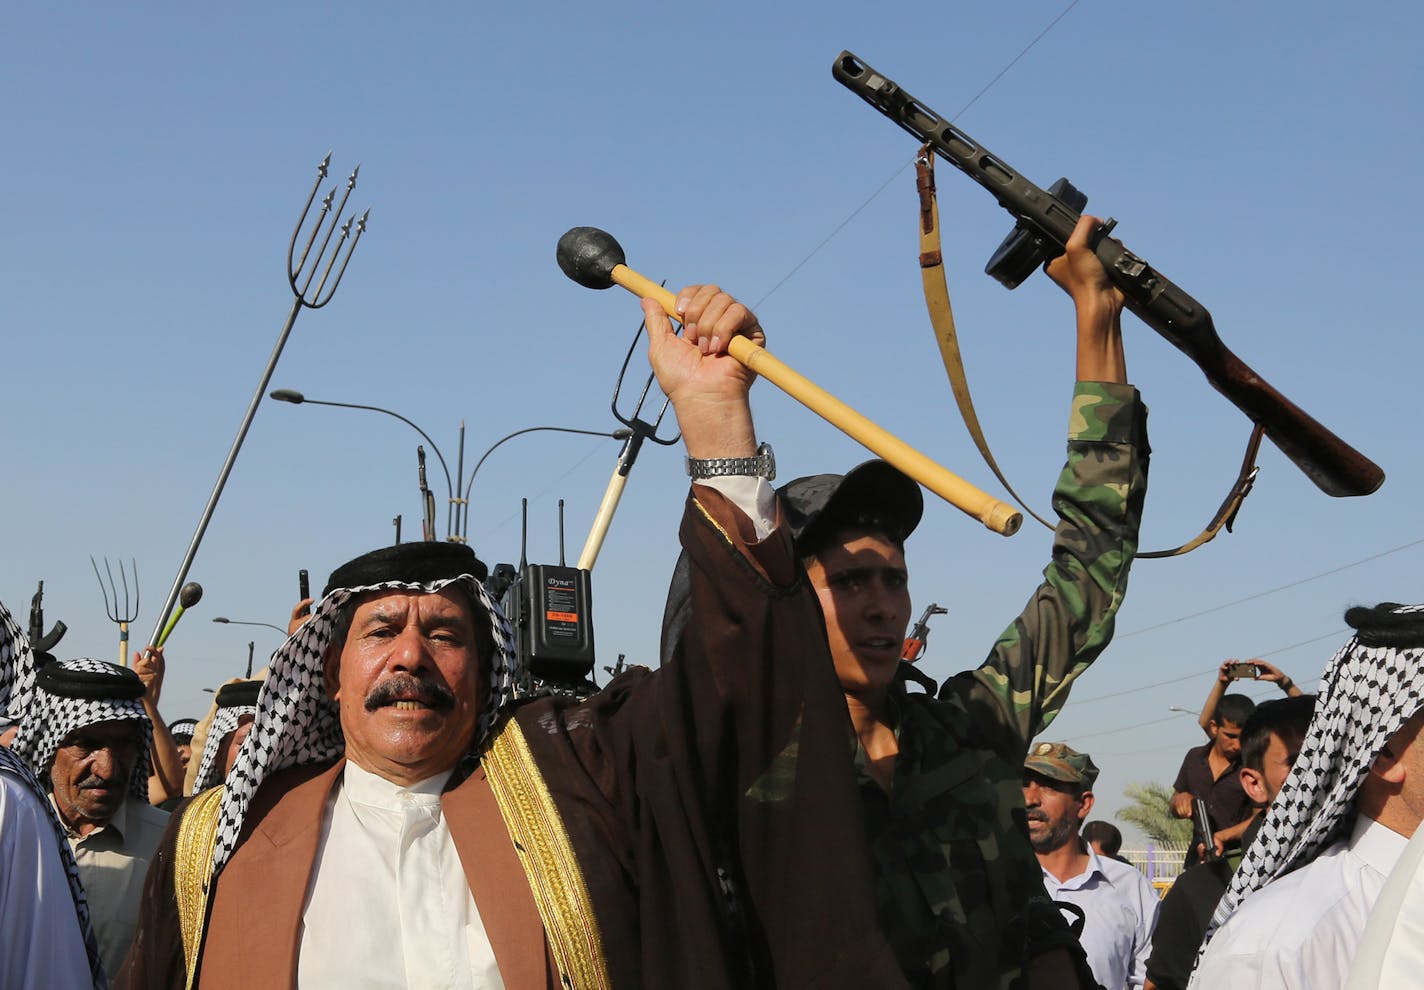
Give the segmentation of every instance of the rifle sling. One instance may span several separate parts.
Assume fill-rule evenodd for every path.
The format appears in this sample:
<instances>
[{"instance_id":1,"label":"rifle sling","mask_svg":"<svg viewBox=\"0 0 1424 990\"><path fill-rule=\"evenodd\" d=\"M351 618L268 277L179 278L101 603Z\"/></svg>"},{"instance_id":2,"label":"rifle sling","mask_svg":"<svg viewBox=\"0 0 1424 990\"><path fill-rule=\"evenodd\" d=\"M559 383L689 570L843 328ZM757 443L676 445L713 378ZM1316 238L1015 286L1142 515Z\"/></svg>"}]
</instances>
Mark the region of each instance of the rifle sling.
<instances>
[{"instance_id":1,"label":"rifle sling","mask_svg":"<svg viewBox=\"0 0 1424 990\"><path fill-rule=\"evenodd\" d=\"M926 144L916 160L917 188L920 204L920 263L924 293L932 327L961 417L983 460L1016 503L1029 515L1051 531L1055 526L1028 506L1007 480L992 454L975 409L964 368L944 273L932 150ZM1253 485L1258 469L1255 462L1264 431L1261 424L1256 423L1250 436L1240 470L1227 494L1206 528L1194 538L1172 549L1137 553L1138 558L1159 558L1185 554L1210 541L1224 528L1230 531L1240 507Z\"/></svg>"}]
</instances>

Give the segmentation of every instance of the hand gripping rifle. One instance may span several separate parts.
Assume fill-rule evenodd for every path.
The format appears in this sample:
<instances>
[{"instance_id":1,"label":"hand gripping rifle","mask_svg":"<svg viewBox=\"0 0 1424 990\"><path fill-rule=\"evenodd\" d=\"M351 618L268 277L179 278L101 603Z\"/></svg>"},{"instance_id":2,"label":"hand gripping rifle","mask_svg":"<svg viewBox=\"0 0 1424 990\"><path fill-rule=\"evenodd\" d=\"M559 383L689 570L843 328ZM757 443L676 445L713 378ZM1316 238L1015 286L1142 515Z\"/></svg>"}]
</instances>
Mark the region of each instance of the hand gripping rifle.
<instances>
[{"instance_id":1,"label":"hand gripping rifle","mask_svg":"<svg viewBox=\"0 0 1424 990\"><path fill-rule=\"evenodd\" d=\"M1366 495L1376 490L1385 478L1381 469L1278 392L1220 342L1207 308L1109 235L1116 221L1108 220L1102 227L1094 249L1114 284L1124 292L1128 308L1199 366L1212 386L1249 417L1324 492L1333 496ZM986 271L1012 290L1038 266L1062 253L1087 198L1063 179L1045 192L849 51L843 51L833 65L833 77L984 187L1017 219L1017 227L993 255Z\"/></svg>"}]
</instances>

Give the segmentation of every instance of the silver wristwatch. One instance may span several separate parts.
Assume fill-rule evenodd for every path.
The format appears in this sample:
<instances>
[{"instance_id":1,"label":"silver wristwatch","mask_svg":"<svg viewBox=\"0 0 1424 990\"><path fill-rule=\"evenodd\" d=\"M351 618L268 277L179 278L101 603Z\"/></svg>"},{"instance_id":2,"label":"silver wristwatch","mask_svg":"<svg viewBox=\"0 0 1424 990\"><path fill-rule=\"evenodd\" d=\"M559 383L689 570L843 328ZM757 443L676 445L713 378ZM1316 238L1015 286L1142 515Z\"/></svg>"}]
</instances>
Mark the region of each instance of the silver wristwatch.
<instances>
[{"instance_id":1,"label":"silver wristwatch","mask_svg":"<svg viewBox=\"0 0 1424 990\"><path fill-rule=\"evenodd\" d=\"M776 477L774 452L770 444L763 442L758 446L756 456L750 457L701 459L685 457L687 475L694 480L713 477L730 476L744 476L765 478L769 481Z\"/></svg>"}]
</instances>

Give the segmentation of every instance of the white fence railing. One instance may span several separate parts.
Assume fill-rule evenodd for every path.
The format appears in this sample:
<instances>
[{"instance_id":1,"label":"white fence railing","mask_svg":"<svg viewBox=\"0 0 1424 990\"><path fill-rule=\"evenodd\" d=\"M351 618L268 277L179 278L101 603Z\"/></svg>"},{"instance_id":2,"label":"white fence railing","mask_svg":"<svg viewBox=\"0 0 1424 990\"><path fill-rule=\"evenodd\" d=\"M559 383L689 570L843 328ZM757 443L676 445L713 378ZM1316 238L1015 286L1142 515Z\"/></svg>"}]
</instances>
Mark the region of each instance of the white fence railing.
<instances>
[{"instance_id":1,"label":"white fence railing","mask_svg":"<svg viewBox=\"0 0 1424 990\"><path fill-rule=\"evenodd\" d=\"M1187 848L1187 844L1161 843L1150 843L1144 848L1123 848L1119 854L1129 861L1151 881L1169 881L1174 879L1181 873Z\"/></svg>"}]
</instances>

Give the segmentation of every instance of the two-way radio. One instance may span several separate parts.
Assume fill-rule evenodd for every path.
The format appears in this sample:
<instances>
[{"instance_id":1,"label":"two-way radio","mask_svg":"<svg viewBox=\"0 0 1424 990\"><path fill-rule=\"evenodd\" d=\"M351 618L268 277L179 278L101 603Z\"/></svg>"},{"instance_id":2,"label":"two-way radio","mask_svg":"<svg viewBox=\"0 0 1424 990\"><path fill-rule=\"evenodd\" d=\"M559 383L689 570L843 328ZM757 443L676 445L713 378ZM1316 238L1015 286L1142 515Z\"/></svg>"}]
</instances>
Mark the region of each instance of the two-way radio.
<instances>
[{"instance_id":1,"label":"two-way radio","mask_svg":"<svg viewBox=\"0 0 1424 990\"><path fill-rule=\"evenodd\" d=\"M521 686L527 691L586 697L599 690L590 677L596 663L591 606L591 571L565 564L563 499L559 500L559 565L527 563L528 499L522 499L521 561L517 571L509 564L497 564L485 587L498 598L514 630L516 648L526 683Z\"/></svg>"}]
</instances>

